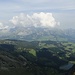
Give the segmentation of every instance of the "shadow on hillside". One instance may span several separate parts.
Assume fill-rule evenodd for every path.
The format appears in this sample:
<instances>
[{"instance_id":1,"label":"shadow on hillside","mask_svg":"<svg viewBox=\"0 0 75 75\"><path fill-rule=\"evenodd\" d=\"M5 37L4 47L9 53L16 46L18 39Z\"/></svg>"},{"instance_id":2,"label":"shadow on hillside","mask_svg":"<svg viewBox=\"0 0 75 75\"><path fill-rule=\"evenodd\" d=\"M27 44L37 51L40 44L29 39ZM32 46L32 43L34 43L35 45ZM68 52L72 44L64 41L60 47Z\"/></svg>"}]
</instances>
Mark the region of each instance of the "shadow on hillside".
<instances>
[{"instance_id":1,"label":"shadow on hillside","mask_svg":"<svg viewBox=\"0 0 75 75\"><path fill-rule=\"evenodd\" d=\"M52 54L54 53L51 53L47 48L43 48L37 52L37 63L41 64L40 65L53 66L55 67L56 65L57 68L62 65L66 63L68 63L68 62L62 59L59 59L59 57L55 55Z\"/></svg>"},{"instance_id":2,"label":"shadow on hillside","mask_svg":"<svg viewBox=\"0 0 75 75\"><path fill-rule=\"evenodd\" d=\"M0 44L0 50L7 51L11 52L15 50L15 49L14 45L8 44Z\"/></svg>"}]
</instances>

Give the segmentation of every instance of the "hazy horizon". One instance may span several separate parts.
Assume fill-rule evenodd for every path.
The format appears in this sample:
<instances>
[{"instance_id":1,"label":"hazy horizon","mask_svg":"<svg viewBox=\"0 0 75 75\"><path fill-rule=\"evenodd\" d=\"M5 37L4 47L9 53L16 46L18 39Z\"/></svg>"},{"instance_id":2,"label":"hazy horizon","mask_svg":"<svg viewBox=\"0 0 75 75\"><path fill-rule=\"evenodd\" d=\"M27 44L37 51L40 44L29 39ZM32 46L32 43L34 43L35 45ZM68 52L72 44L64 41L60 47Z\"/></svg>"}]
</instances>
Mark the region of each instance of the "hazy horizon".
<instances>
[{"instance_id":1,"label":"hazy horizon","mask_svg":"<svg viewBox=\"0 0 75 75\"><path fill-rule=\"evenodd\" d=\"M67 1L63 0L37 0L39 1L31 0L33 1L25 0L0 0L0 30L5 30L9 31L11 27L12 28L18 26L25 27L29 26L42 27L46 27L50 28L48 27L52 28L54 27L61 28L74 28L75 26L75 2L74 0L65 0Z\"/></svg>"}]
</instances>

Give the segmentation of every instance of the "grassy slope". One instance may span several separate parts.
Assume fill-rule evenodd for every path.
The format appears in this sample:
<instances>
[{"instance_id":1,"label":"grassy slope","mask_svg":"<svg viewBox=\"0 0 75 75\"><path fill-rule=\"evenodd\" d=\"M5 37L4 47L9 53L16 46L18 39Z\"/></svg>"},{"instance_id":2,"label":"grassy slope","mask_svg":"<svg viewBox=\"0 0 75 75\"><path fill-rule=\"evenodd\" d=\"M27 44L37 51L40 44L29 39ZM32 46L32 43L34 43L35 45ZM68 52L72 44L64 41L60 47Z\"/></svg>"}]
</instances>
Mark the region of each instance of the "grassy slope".
<instances>
[{"instance_id":1,"label":"grassy slope","mask_svg":"<svg viewBox=\"0 0 75 75\"><path fill-rule=\"evenodd\" d=\"M22 75L20 74L24 75L22 74L31 75L41 75L39 74L46 75L44 74L49 75L60 75L60 74L57 69L59 69L59 65L60 66L69 62L69 61L73 61L74 63L75 59L73 58L75 58L74 54L75 55L74 47L75 49L75 43L69 42L62 42L46 41L42 41L44 42L38 41L29 42L25 41L16 41L6 40L2 40L4 41L0 41L1 45L0 43L0 61L3 63L0 63L0 66L3 67L8 70L8 71L4 70L1 70L0 72L2 75L4 74L11 75L9 74L14 75L14 74L17 75L15 74ZM12 71L11 69L12 69L13 66L14 69L12 73ZM10 69L10 67L12 68ZM9 72L9 70L9 68L10 70ZM6 64L3 64L4 63ZM24 65L25 64L27 65ZM51 67L53 68L50 68Z\"/></svg>"}]
</instances>

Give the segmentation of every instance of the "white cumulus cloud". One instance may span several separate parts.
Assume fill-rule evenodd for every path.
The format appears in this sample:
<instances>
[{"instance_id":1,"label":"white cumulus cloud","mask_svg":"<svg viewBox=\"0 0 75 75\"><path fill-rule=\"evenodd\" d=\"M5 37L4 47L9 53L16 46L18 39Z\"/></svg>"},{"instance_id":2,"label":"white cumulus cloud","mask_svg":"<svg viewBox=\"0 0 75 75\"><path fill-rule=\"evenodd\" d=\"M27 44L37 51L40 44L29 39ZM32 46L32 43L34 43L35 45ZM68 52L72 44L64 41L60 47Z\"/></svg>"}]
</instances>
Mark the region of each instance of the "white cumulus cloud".
<instances>
[{"instance_id":1,"label":"white cumulus cloud","mask_svg":"<svg viewBox=\"0 0 75 75\"><path fill-rule=\"evenodd\" d=\"M37 27L54 27L60 24L58 23L60 22L56 22L55 18L53 17L52 13L47 13L41 12L39 13L33 13L32 15L21 13L20 15L16 16L15 16L9 21L12 23L16 26L20 26L18 25L26 27L32 26Z\"/></svg>"},{"instance_id":2,"label":"white cumulus cloud","mask_svg":"<svg viewBox=\"0 0 75 75\"><path fill-rule=\"evenodd\" d=\"M4 26L3 23L0 22L0 28L1 30L8 29L8 26Z\"/></svg>"}]
</instances>

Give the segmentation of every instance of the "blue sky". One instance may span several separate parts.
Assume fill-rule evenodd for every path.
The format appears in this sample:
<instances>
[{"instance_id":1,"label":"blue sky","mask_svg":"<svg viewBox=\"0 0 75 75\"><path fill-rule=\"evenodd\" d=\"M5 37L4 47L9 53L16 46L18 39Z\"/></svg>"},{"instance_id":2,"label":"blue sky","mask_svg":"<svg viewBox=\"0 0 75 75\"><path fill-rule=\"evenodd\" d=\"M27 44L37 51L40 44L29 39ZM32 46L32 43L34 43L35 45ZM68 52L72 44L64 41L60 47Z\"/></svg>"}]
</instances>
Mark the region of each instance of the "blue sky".
<instances>
[{"instance_id":1,"label":"blue sky","mask_svg":"<svg viewBox=\"0 0 75 75\"><path fill-rule=\"evenodd\" d=\"M55 18L55 20L60 22L60 27L63 28L74 28L75 26L75 0L0 0L0 22L4 22L9 20L13 18L12 17L20 14L21 13L31 14L41 12L48 13L52 13L54 18Z\"/></svg>"}]
</instances>

